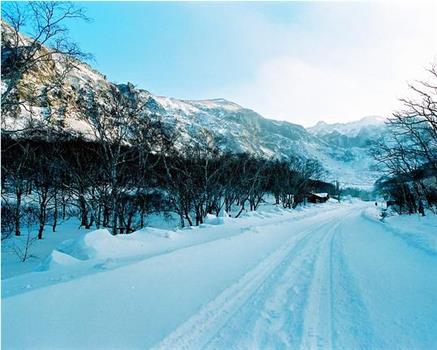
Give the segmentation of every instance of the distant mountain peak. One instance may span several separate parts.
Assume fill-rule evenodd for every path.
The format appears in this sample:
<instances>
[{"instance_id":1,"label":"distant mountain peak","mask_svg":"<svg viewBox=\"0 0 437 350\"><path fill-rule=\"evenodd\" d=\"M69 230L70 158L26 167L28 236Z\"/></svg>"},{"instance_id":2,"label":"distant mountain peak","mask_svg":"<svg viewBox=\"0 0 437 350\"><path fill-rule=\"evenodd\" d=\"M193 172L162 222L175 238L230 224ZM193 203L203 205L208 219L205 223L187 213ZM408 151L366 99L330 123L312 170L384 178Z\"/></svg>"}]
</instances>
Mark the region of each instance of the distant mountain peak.
<instances>
[{"instance_id":1,"label":"distant mountain peak","mask_svg":"<svg viewBox=\"0 0 437 350\"><path fill-rule=\"evenodd\" d=\"M366 122L370 123L381 124L385 122L386 118L385 118L381 116L366 116L356 121L359 122Z\"/></svg>"},{"instance_id":2,"label":"distant mountain peak","mask_svg":"<svg viewBox=\"0 0 437 350\"><path fill-rule=\"evenodd\" d=\"M318 121L314 126L314 127L317 126L322 126L329 125L324 121Z\"/></svg>"},{"instance_id":3,"label":"distant mountain peak","mask_svg":"<svg viewBox=\"0 0 437 350\"><path fill-rule=\"evenodd\" d=\"M357 136L363 129L374 128L379 128L384 126L385 118L380 116L366 116L361 119L349 122L337 123L327 123L324 121L319 121L313 126L306 129L314 135L322 136L330 134L335 132L336 133L351 137Z\"/></svg>"}]
</instances>

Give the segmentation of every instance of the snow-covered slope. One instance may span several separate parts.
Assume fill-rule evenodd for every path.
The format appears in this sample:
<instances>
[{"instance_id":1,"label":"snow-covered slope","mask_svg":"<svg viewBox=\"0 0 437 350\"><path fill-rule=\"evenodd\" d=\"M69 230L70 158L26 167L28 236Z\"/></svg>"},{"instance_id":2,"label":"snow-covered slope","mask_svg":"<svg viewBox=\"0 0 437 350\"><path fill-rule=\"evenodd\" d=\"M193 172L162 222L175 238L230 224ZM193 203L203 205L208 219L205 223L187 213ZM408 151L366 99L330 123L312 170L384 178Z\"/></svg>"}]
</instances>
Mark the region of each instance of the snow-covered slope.
<instances>
[{"instance_id":1,"label":"snow-covered slope","mask_svg":"<svg viewBox=\"0 0 437 350\"><path fill-rule=\"evenodd\" d=\"M203 142L199 135L206 131L211 135L213 143L221 149L234 152L247 152L261 156L274 157L280 158L295 155L311 157L302 143L318 143L318 139L309 134L303 127L294 124L266 119L252 110L242 107L237 104L223 99L219 99L195 101L181 100L150 95L149 98L154 100L157 105L161 107L159 111L165 121L170 124L176 124L179 131L188 139L198 142Z\"/></svg>"},{"instance_id":2,"label":"snow-covered slope","mask_svg":"<svg viewBox=\"0 0 437 350\"><path fill-rule=\"evenodd\" d=\"M345 123L337 123L331 124L321 121L306 130L329 146L326 153L330 154L331 158L346 162L347 166L341 169L341 164L337 171L342 173L339 177L345 185L352 187L363 187L364 182L372 182L370 181L379 175L375 168L375 163L368 153L377 140L386 136L388 131L385 122L384 118L376 116L368 116L356 121ZM330 158L324 160L326 164L330 164ZM336 165L328 166L328 168L333 169Z\"/></svg>"}]
</instances>

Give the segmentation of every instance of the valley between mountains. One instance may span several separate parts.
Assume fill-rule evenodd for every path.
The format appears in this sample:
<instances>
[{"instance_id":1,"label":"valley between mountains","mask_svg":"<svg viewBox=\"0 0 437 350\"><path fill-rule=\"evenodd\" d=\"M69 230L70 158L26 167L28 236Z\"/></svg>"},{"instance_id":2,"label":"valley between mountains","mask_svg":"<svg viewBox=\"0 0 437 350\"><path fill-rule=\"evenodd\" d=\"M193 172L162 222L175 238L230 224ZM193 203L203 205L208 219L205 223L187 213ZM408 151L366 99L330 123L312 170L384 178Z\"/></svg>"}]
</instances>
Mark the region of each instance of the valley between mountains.
<instances>
[{"instance_id":1,"label":"valley between mountains","mask_svg":"<svg viewBox=\"0 0 437 350\"><path fill-rule=\"evenodd\" d=\"M167 72L171 78L167 84L186 90L186 96L199 97L190 86L176 85L178 71L167 61L147 66L147 57L170 52L161 41L171 39L171 45L181 44L168 34L178 16L188 27L178 26L176 37L193 40L193 45L210 59L203 60L209 70L212 52L204 48L212 43L227 54L212 60L235 59L248 40L233 46L232 56L219 32L238 29L246 10L208 31L208 43L196 43L203 31L183 32L198 22L188 23L189 12L205 26L207 17L198 15L212 5L214 16L221 16L235 5L221 3L71 2L62 1L6 2L2 4L2 92L1 149L1 347L4 349L430 350L437 348L437 65L428 69L429 79L415 82L392 116L364 115L361 119L342 123L319 122L308 128L291 121L309 117L289 101L311 102L306 108L334 117L340 106L355 115L374 110L386 113L366 91L391 90L390 77L404 68L393 63L384 46L383 55L370 49L375 43L369 26L353 41L356 52L337 53L343 30L319 34L325 50L314 56L303 35L313 25L300 27L300 12L307 5L282 2L267 12L278 21L267 33L261 21L254 20L255 51L285 52L282 47L273 47L287 19L280 6L293 8L290 43L298 38L298 45L291 45L290 52L311 52L311 59L279 59L285 75L299 70L275 96L274 108L283 98L287 122L272 114L268 119L250 107L237 103L245 94L236 93L235 102L221 97L197 100L160 96L148 90L157 84L116 83L93 67L90 58L70 37L70 29L88 20L84 8L99 9L116 33L132 31L122 37L129 45L122 60L103 54L127 76L149 76L142 69L153 67L161 81ZM98 52L116 52L116 39L102 31L111 44L96 35L91 46ZM153 35L159 50L151 50L150 13L166 13L152 22L166 25ZM323 98L316 92L338 84L344 92L322 105ZM270 5L249 3L234 4L241 10L259 9L261 15ZM179 47L195 64L198 54L185 45ZM357 73L356 62L343 66L352 56L372 78ZM319 87L303 98L305 81ZM355 12L364 24L373 11ZM207 79L193 81L197 88L215 83ZM312 4L303 12L305 18L320 5ZM317 10L321 20L330 5ZM134 49L148 49L147 55L137 55ZM328 47L326 39L331 34L335 47ZM267 77L276 85L276 70ZM114 26L122 12L124 25ZM361 55L363 42L370 55ZM352 16L346 22L348 29L356 18ZM250 66L251 57L239 54ZM227 25L235 17L238 27ZM179 64L178 55L167 56ZM129 41L139 33L145 37ZM238 79L227 87L238 87Z\"/></svg>"}]
</instances>

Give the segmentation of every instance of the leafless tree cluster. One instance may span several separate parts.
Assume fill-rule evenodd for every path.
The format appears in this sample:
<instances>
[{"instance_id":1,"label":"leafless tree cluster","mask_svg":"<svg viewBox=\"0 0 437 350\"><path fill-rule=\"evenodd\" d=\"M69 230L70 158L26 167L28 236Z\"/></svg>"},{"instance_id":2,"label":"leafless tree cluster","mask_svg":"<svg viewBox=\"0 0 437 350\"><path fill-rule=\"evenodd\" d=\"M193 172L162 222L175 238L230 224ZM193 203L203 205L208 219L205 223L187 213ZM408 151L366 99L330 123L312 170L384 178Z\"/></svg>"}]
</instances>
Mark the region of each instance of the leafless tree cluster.
<instances>
[{"instance_id":1,"label":"leafless tree cluster","mask_svg":"<svg viewBox=\"0 0 437 350\"><path fill-rule=\"evenodd\" d=\"M269 169L271 175L269 185L275 198L276 204L282 203L284 208L291 208L302 202L308 193L316 188L323 189L332 193L333 193L333 186L328 184L316 183L313 179L320 179L323 173L323 169L320 163L314 160L302 160L297 158L293 158L287 162L283 162L277 161L273 163L271 169ZM328 186L327 189L323 187Z\"/></svg>"},{"instance_id":2,"label":"leafless tree cluster","mask_svg":"<svg viewBox=\"0 0 437 350\"><path fill-rule=\"evenodd\" d=\"M113 234L129 233L144 226L149 212L174 212L179 215L181 226L202 224L208 214L219 215L225 211L236 218L247 210L256 210L268 194L272 194L284 208L291 208L302 202L309 191L318 189L322 183L314 180L320 172L320 167L317 163L298 159L282 162L257 158L244 154L229 154L202 145L188 146L181 150L175 148L171 141L175 134L169 135L160 123L150 122L140 138L136 129L121 138L103 137L88 141L61 134L55 137L52 132L49 139L33 138L3 138L2 159L2 208L15 235L20 235L27 208L33 208L35 214L35 228L40 240L48 224L54 232L59 221L77 215L81 227L109 228ZM131 121L127 119L125 127L119 125L120 129L133 127ZM111 128L99 132L120 134ZM107 100L105 107L112 111ZM119 104L120 100L112 100L112 103ZM99 109L99 119L104 113Z\"/></svg>"},{"instance_id":3,"label":"leafless tree cluster","mask_svg":"<svg viewBox=\"0 0 437 350\"><path fill-rule=\"evenodd\" d=\"M389 140L379 141L372 153L375 159L382 165L386 173L386 178L379 181L378 186L388 197L398 205L400 211L407 211L411 213L418 211L424 214L424 203L431 207L437 202L437 186L436 182L437 170L437 69L435 66L428 70L429 76L428 81L420 81L409 86L413 97L406 99L402 99L403 109L393 114L387 123L390 134Z\"/></svg>"},{"instance_id":4,"label":"leafless tree cluster","mask_svg":"<svg viewBox=\"0 0 437 350\"><path fill-rule=\"evenodd\" d=\"M78 197L83 198L82 213L88 206L92 220L96 220L97 227L102 224L108 227L108 217L114 234L118 232L133 232L133 219L139 206L139 212L145 212L147 204L145 200L147 189L151 186L152 170L157 164L161 155L167 153L172 144L170 134L164 130L157 116L153 117L146 115L144 103L140 102L137 91L128 86L112 86L110 90L100 92L85 88L80 95L86 101L82 104L81 118L90 125L93 135L93 139L98 146L98 162L99 166L94 173L99 173L98 184L94 184L91 204L85 206L84 185L78 188ZM83 215L83 225L89 226L85 215ZM76 175L81 178L81 173Z\"/></svg>"},{"instance_id":5,"label":"leafless tree cluster","mask_svg":"<svg viewBox=\"0 0 437 350\"><path fill-rule=\"evenodd\" d=\"M106 150L100 144L77 139L69 139L62 135L58 140L22 139L3 139L2 156L2 222L4 235L9 229L17 236L22 235L22 226L29 208L33 208L36 213L34 226L39 239L43 238L43 234L49 224L54 232L59 222L72 216L78 216L80 225L86 228L97 227L108 227L114 234L127 233L144 226L144 215L153 210L160 210L165 201L154 190L157 184L149 184L153 177L148 173L151 163L140 163L141 154L132 150L127 146L123 147L119 161L116 165L115 174L109 172L111 164L106 161ZM157 162L157 155L149 155L150 161Z\"/></svg>"},{"instance_id":6,"label":"leafless tree cluster","mask_svg":"<svg viewBox=\"0 0 437 350\"><path fill-rule=\"evenodd\" d=\"M196 146L186 148L182 155L164 160L166 189L174 209L180 216L181 224L197 225L202 223L208 214L220 215L221 210L232 216L238 217L246 210L252 211L256 210L265 198L266 194L275 195L277 205L281 203L284 208L291 208L302 202L309 191L314 190L316 183L314 179L320 175L321 167L317 162L294 159L286 161L278 161L258 158L245 154L236 154L222 153L216 150L205 147Z\"/></svg>"}]
</instances>

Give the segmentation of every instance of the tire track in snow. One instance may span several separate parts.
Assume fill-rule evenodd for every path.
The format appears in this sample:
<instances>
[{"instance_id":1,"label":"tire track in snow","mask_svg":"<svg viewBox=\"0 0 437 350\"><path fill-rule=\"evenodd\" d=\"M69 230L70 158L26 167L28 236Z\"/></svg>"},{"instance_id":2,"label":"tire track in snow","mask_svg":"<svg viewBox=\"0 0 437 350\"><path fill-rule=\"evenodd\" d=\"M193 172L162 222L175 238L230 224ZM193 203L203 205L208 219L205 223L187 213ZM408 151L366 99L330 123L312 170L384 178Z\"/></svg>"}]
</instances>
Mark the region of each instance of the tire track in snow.
<instances>
[{"instance_id":1,"label":"tire track in snow","mask_svg":"<svg viewBox=\"0 0 437 350\"><path fill-rule=\"evenodd\" d=\"M333 240L334 253L332 257L334 261L334 267L333 274L335 274L333 287L335 298L335 310L333 307L335 319L335 341L332 346L337 349L381 349L386 347L377 341L369 315L368 311L363 302L362 297L354 277L351 272L347 263L344 253L344 249L341 238L344 232L340 232L340 234L335 236Z\"/></svg>"},{"instance_id":2,"label":"tire track in snow","mask_svg":"<svg viewBox=\"0 0 437 350\"><path fill-rule=\"evenodd\" d=\"M289 348L298 342L298 332L289 331L299 326L299 305L304 302L295 302L305 296L306 281L311 274L312 264L322 235L313 228L308 234L308 238L300 248L294 250L284 259L270 276L264 281L262 286L250 296L246 302L207 344L206 348L217 349L276 348Z\"/></svg>"},{"instance_id":3,"label":"tire track in snow","mask_svg":"<svg viewBox=\"0 0 437 350\"><path fill-rule=\"evenodd\" d=\"M261 290L275 285L274 281L280 277L296 256L301 256L297 253L303 249L319 229L323 229L327 224L339 220L331 218L314 227L304 231L296 235L258 264L255 268L248 272L236 283L225 290L215 299L203 307L198 313L194 315L157 345L156 349L194 349L201 348L213 338L227 322L231 318L244 306L253 295Z\"/></svg>"},{"instance_id":4,"label":"tire track in snow","mask_svg":"<svg viewBox=\"0 0 437 350\"><path fill-rule=\"evenodd\" d=\"M341 225L351 214L341 219L326 236L322 244L322 249L317 261L314 275L309 292L303 320L304 323L300 349L368 349L375 348L374 336L367 310L362 302L360 293L346 263L343 251L343 247L340 243L341 235Z\"/></svg>"},{"instance_id":5,"label":"tire track in snow","mask_svg":"<svg viewBox=\"0 0 437 350\"><path fill-rule=\"evenodd\" d=\"M332 349L334 345L333 335L334 331L333 300L333 277L332 273L333 267L332 256L333 240L338 228L344 220L344 217L334 224L326 233L320 244L320 250L316 259L312 278L309 286L306 303L302 319L303 325L302 336L300 342L300 349Z\"/></svg>"}]
</instances>

